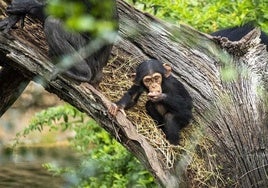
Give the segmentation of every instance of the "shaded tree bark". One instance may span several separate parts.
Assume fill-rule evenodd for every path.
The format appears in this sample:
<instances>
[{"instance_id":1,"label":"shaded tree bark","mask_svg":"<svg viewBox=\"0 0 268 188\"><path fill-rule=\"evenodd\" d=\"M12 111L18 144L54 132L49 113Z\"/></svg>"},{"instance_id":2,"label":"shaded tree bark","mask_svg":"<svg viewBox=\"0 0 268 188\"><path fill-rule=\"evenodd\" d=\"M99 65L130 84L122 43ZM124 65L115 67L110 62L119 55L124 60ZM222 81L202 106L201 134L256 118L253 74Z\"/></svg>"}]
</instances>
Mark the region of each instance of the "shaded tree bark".
<instances>
[{"instance_id":1,"label":"shaded tree bark","mask_svg":"<svg viewBox=\"0 0 268 188\"><path fill-rule=\"evenodd\" d=\"M0 69L0 94L1 92L0 99L0 103L2 106L2 108L0 110L0 116L2 116L7 109L12 105L24 90L30 81L29 79L24 77L23 74L22 75L20 71L17 71L9 67L5 67Z\"/></svg>"},{"instance_id":2,"label":"shaded tree bark","mask_svg":"<svg viewBox=\"0 0 268 188\"><path fill-rule=\"evenodd\" d=\"M226 179L230 178L230 182L225 182L221 185L240 187L264 187L268 185L267 134L267 118L266 99L267 67L268 55L264 45L260 44L260 32L257 28L238 42L230 42L224 39L211 37L184 25L176 26L163 22L147 14L142 13L121 0L117 0L120 19L120 36L113 51L114 57L120 54L121 62L125 62L130 57L136 58L140 62L149 58L155 58L173 65L175 76L184 84L194 99L194 125L200 127L203 131L204 137L211 137L213 153L206 154L205 158L215 154L217 161L217 166L221 166L222 177ZM76 85L60 75L53 82L49 79L53 69L46 56L45 45L31 42L32 46L24 42L28 38L16 37L12 39L0 35L0 49L3 69L13 70L10 74L15 74L14 70L19 71L21 80L42 80L42 83L47 90L56 94L64 100L95 119L112 135L135 155L155 177L159 184L163 187L172 187L187 186L187 176L182 180L181 175L189 163L183 163L183 156L177 158L174 168L168 168L161 158L163 154L156 148L152 147L144 136L138 134L134 125L120 112L114 120L107 112L107 108L111 103L104 95L88 84ZM14 100L10 91L18 90L17 83L10 87L5 81L0 84L2 90L0 100L11 98L0 107L0 112L4 112ZM234 73L229 80L225 79L224 74L230 70ZM26 28L24 36L30 36L30 28ZM0 80L7 80L8 76L2 73ZM39 50L37 44L43 47Z\"/></svg>"}]
</instances>

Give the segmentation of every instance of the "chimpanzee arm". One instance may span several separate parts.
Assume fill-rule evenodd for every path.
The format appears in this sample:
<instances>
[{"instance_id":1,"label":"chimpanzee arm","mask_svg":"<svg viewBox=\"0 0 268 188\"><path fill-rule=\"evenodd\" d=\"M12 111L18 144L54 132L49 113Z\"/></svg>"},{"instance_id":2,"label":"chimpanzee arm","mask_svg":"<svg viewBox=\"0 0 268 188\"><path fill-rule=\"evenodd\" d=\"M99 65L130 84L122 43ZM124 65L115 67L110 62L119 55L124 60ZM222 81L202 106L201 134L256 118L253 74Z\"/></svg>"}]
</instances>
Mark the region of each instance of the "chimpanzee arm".
<instances>
[{"instance_id":1,"label":"chimpanzee arm","mask_svg":"<svg viewBox=\"0 0 268 188\"><path fill-rule=\"evenodd\" d=\"M190 121L193 117L192 112L192 99L190 96L186 98L181 97L183 96L172 94L167 94L167 95L162 101L167 111L167 112L164 117L165 121L164 127L163 129L166 135L167 141L168 139L170 143L175 145L179 144L179 134L178 134L181 129L190 123Z\"/></svg>"},{"instance_id":2,"label":"chimpanzee arm","mask_svg":"<svg viewBox=\"0 0 268 188\"><path fill-rule=\"evenodd\" d=\"M24 25L24 19L27 14L28 14L34 18L38 19L43 22L45 19L44 9L45 3L42 3L35 0L13 0L11 4L7 7L7 12L9 16L6 18L0 21L0 30L4 30L4 32L8 32L17 22L21 20L22 21L21 24L22 28Z\"/></svg>"},{"instance_id":3,"label":"chimpanzee arm","mask_svg":"<svg viewBox=\"0 0 268 188\"><path fill-rule=\"evenodd\" d=\"M125 109L126 107L126 109L131 107L135 105L137 102L140 96L144 90L143 87L137 85L133 85L123 96L117 103L116 101L116 105L121 108Z\"/></svg>"},{"instance_id":4,"label":"chimpanzee arm","mask_svg":"<svg viewBox=\"0 0 268 188\"><path fill-rule=\"evenodd\" d=\"M167 93L166 95L161 102L166 106L169 111L173 112L177 112L182 110L183 109L192 109L192 99L190 98L184 98L179 95L174 95Z\"/></svg>"},{"instance_id":5,"label":"chimpanzee arm","mask_svg":"<svg viewBox=\"0 0 268 188\"><path fill-rule=\"evenodd\" d=\"M61 21L52 17L48 17L45 21L44 26L44 34L45 32L47 42L49 46L49 55L54 61L54 58L61 58L65 56L63 55L70 54L75 54L76 59L77 63L76 64L72 64L67 61L70 64L63 63L58 65L58 71L55 70L53 77L59 73L57 71L64 72L64 74L69 77L80 82L88 82L92 79L93 75L91 68L87 62L87 59L81 56L77 51L79 49L87 45L89 39L77 33L72 33L65 30L63 25ZM98 65L91 61L93 67ZM92 58L91 56L87 58ZM57 63L59 62L54 62Z\"/></svg>"},{"instance_id":6,"label":"chimpanzee arm","mask_svg":"<svg viewBox=\"0 0 268 188\"><path fill-rule=\"evenodd\" d=\"M162 100L161 102L166 106L169 111L174 112L181 112L184 110L191 110L192 108L192 99L190 95L183 85L182 83L181 83L173 77L171 77L165 82L163 94L165 95Z\"/></svg>"}]
</instances>

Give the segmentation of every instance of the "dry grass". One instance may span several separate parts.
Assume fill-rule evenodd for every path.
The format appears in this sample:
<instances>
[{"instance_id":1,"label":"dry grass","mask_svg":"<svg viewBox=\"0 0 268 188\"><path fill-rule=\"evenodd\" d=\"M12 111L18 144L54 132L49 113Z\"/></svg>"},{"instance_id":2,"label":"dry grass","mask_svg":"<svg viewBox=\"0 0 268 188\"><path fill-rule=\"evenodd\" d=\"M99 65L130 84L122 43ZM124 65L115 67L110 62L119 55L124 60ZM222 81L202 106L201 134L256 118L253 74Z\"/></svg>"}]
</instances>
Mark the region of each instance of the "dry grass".
<instances>
[{"instance_id":1,"label":"dry grass","mask_svg":"<svg viewBox=\"0 0 268 188\"><path fill-rule=\"evenodd\" d=\"M181 133L180 146L173 146L168 143L163 132L157 128L157 126L150 117L146 114L145 109L146 96L143 94L136 106L126 111L128 119L136 126L138 133L146 137L152 146L158 150L163 155L160 156L165 163L167 168L181 168L177 169L187 175L187 184L193 187L218 187L218 182L221 182L221 176L216 167L215 158L210 156L211 148L208 139L204 137L204 131L201 130L200 126L195 126L200 123L195 122L185 128ZM134 72L137 65L137 61L130 59L122 63L122 59L126 59L117 56L112 60L109 63L104 69L104 77L100 87L102 91L111 101L118 101L122 96L132 85L132 80L131 76Z\"/></svg>"}]
</instances>

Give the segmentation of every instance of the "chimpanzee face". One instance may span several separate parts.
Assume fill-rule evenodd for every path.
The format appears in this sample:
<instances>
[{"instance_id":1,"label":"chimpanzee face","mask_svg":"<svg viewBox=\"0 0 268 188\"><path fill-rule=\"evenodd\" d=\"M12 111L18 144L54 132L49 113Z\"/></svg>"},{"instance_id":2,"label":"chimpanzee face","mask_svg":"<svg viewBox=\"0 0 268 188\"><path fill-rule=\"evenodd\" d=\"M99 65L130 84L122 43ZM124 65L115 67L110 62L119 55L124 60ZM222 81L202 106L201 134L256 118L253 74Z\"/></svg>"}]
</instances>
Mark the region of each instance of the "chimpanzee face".
<instances>
[{"instance_id":1,"label":"chimpanzee face","mask_svg":"<svg viewBox=\"0 0 268 188\"><path fill-rule=\"evenodd\" d=\"M162 94L162 85L165 80L166 79L170 76L171 72L171 67L169 64L163 63L157 60L148 60L143 62L138 66L136 70L136 74L134 82L137 85L142 86L148 89L148 95L150 96L154 96L154 98L158 95Z\"/></svg>"},{"instance_id":2,"label":"chimpanzee face","mask_svg":"<svg viewBox=\"0 0 268 188\"><path fill-rule=\"evenodd\" d=\"M154 94L158 94L162 93L162 87L161 89L162 80L162 76L161 74L156 72L157 73L155 73L148 75L144 76L143 81L142 79L144 86L150 91L148 92Z\"/></svg>"}]
</instances>

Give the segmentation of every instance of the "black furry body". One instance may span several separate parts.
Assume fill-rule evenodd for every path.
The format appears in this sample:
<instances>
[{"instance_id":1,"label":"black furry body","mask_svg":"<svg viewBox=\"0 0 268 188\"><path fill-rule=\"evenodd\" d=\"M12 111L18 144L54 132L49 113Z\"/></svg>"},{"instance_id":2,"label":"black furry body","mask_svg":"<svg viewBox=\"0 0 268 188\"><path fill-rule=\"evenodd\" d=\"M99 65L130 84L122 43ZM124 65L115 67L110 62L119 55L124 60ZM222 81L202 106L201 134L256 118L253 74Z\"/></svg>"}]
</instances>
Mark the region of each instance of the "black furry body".
<instances>
[{"instance_id":1,"label":"black furry body","mask_svg":"<svg viewBox=\"0 0 268 188\"><path fill-rule=\"evenodd\" d=\"M89 33L81 33L66 31L61 21L45 14L44 11L46 5L46 1L28 0L13 0L11 4L7 7L7 12L9 16L0 22L0 30L4 30L4 32L8 32L19 20L23 20L26 15L39 20L43 23L44 31L49 48L49 55L52 60L56 62L61 58L68 54L73 54L78 52L82 48L88 45L92 38ZM66 75L70 78L75 80L79 82L88 82L94 84L98 84L102 77L102 68L106 65L113 45L111 43L107 43L91 54L85 57L80 57L78 62L73 65L66 65L65 69L66 70L62 73ZM90 13L92 8L89 1L84 0L80 0L83 4L85 6L86 12ZM116 12L114 14L114 18L108 18L111 19L117 19ZM115 11L115 7L111 7L111 11Z\"/></svg>"}]
</instances>

